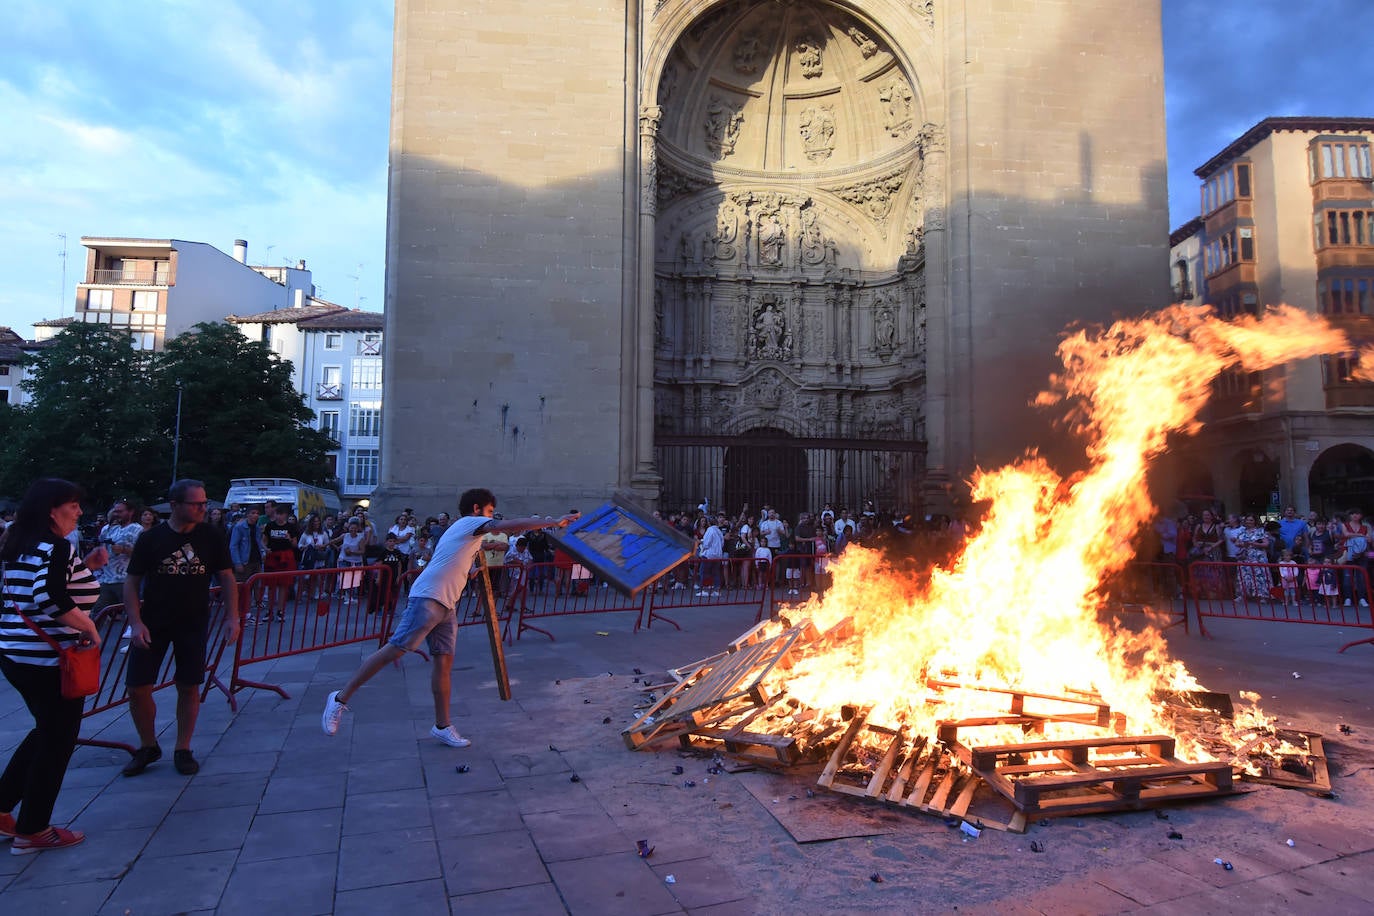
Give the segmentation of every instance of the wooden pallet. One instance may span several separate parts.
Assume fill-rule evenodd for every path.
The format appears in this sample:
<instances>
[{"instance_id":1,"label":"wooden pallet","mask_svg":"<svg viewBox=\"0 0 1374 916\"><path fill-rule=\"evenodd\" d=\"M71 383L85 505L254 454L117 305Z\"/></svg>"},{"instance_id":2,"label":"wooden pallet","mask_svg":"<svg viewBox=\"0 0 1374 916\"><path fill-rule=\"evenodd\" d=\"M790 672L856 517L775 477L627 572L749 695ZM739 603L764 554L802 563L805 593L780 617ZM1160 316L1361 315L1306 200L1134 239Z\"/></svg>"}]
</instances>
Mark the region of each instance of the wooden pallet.
<instances>
[{"instance_id":1,"label":"wooden pallet","mask_svg":"<svg viewBox=\"0 0 1374 916\"><path fill-rule=\"evenodd\" d=\"M1065 695L1046 694L993 685L966 683L955 680L927 677L926 686L937 690L958 689L1001 695L1007 697L1007 709L1001 715L965 720L963 724L971 726L978 722L984 725L1014 724L1032 726L1052 721L1089 725L1106 728L1120 719L1113 717L1109 706L1095 693L1087 691L1073 691ZM1036 731L1041 728L1027 728Z\"/></svg>"},{"instance_id":2,"label":"wooden pallet","mask_svg":"<svg viewBox=\"0 0 1374 916\"><path fill-rule=\"evenodd\" d=\"M817 636L814 626L808 622L788 629L774 636L731 643L731 651L701 662L647 709L621 735L630 749L639 749L722 723L769 704L773 698L767 694L762 682L774 668L790 666L793 647Z\"/></svg>"},{"instance_id":3,"label":"wooden pallet","mask_svg":"<svg viewBox=\"0 0 1374 916\"><path fill-rule=\"evenodd\" d=\"M984 781L941 747L924 736L908 738L903 727L892 728L867 722L868 709L857 710L816 784L837 793L874 800L894 807L909 808L936 815L965 819L977 826L1020 833L1026 829L1026 816L988 789Z\"/></svg>"},{"instance_id":4,"label":"wooden pallet","mask_svg":"<svg viewBox=\"0 0 1374 916\"><path fill-rule=\"evenodd\" d=\"M1319 795L1329 795L1332 791L1328 766L1321 735L1316 733L1279 729L1276 735L1299 748L1306 744L1307 752L1296 755L1279 754L1277 762L1271 762L1273 758L1260 758L1254 761L1261 765L1261 773L1238 772L1238 778L1247 781L1303 790ZM1292 765L1308 772L1293 772L1288 765Z\"/></svg>"},{"instance_id":5,"label":"wooden pallet","mask_svg":"<svg viewBox=\"0 0 1374 916\"><path fill-rule=\"evenodd\" d=\"M1188 763L1174 759L1175 739L1162 735L1143 736L1115 736L978 747L970 747L957 740L946 741L948 748L991 786L1027 814L1043 816L1140 809L1186 799L1230 794L1234 791L1231 766L1223 761Z\"/></svg>"}]
</instances>

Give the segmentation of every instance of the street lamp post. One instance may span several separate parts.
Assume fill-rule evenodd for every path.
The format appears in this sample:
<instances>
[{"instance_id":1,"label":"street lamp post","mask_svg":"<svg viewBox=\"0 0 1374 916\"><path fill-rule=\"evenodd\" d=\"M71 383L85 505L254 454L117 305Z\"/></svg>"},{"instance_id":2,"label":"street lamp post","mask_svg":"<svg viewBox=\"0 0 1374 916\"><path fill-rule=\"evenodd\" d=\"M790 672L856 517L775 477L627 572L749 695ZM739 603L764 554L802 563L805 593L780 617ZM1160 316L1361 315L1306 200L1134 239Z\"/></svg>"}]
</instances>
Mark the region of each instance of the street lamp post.
<instances>
[{"instance_id":1,"label":"street lamp post","mask_svg":"<svg viewBox=\"0 0 1374 916\"><path fill-rule=\"evenodd\" d=\"M183 387L181 378L175 381L177 394L174 439L174 449L172 467L172 484L176 483L179 457L179 447L182 403Z\"/></svg>"}]
</instances>

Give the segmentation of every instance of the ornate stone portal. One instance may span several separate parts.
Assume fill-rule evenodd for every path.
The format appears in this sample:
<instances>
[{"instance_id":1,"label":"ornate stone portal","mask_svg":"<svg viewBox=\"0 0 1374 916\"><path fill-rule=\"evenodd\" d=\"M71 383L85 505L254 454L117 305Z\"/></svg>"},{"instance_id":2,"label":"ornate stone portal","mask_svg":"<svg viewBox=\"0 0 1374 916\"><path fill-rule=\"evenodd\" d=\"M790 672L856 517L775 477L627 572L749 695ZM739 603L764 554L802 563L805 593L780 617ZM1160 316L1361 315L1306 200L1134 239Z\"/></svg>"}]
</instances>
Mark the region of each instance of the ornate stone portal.
<instances>
[{"instance_id":1,"label":"ornate stone portal","mask_svg":"<svg viewBox=\"0 0 1374 916\"><path fill-rule=\"evenodd\" d=\"M655 350L656 430L666 436L739 436L761 429L795 431L798 449L817 439L888 440L908 446L922 437L925 376L924 226L930 209L926 162L941 151L937 126L914 132L921 109L909 76L883 40L842 8L816 0L785 3L741 3L725 9L684 34L665 65L657 96L662 117L656 137ZM690 488L670 476L663 482L671 500Z\"/></svg>"}]
</instances>

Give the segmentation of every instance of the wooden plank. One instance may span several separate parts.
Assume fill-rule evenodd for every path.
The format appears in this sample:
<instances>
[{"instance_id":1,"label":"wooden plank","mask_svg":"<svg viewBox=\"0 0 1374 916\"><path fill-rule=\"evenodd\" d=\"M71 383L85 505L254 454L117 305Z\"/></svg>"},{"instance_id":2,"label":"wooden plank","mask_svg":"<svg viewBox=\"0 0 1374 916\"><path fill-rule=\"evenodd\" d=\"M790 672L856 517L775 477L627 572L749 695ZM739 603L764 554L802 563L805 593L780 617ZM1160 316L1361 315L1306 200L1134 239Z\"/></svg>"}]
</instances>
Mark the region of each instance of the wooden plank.
<instances>
[{"instance_id":1,"label":"wooden plank","mask_svg":"<svg viewBox=\"0 0 1374 916\"><path fill-rule=\"evenodd\" d=\"M1147 747L1153 754L1166 759L1174 758L1174 737L1163 735L1127 737L1112 736L1097 738L1031 742L1025 744L985 746L969 748L969 766L980 771L993 768L998 758L1011 755L1027 755L1060 751L1072 752L1081 749Z\"/></svg>"},{"instance_id":2,"label":"wooden plank","mask_svg":"<svg viewBox=\"0 0 1374 916\"><path fill-rule=\"evenodd\" d=\"M901 801L904 789L913 767L925 750L928 740L927 736L918 736L913 746L907 753L887 794L887 801L896 803Z\"/></svg>"},{"instance_id":3,"label":"wooden plank","mask_svg":"<svg viewBox=\"0 0 1374 916\"><path fill-rule=\"evenodd\" d=\"M959 769L952 759L944 776L929 802L929 807L935 809L944 809L948 798L959 775Z\"/></svg>"},{"instance_id":4,"label":"wooden plank","mask_svg":"<svg viewBox=\"0 0 1374 916\"><path fill-rule=\"evenodd\" d=\"M907 799L907 804L919 807L924 804L925 796L937 768L944 754L939 748L932 748L923 764L915 785Z\"/></svg>"},{"instance_id":5,"label":"wooden plank","mask_svg":"<svg viewBox=\"0 0 1374 916\"><path fill-rule=\"evenodd\" d=\"M868 784L866 794L870 797L877 797L880 793L904 740L904 729L899 728L892 734L892 738L885 753Z\"/></svg>"},{"instance_id":6,"label":"wooden plank","mask_svg":"<svg viewBox=\"0 0 1374 916\"><path fill-rule=\"evenodd\" d=\"M866 709L854 715L850 721L849 725L818 779L818 785L828 788L833 788L834 778L846 755L851 744L858 733L863 727L867 713Z\"/></svg>"},{"instance_id":7,"label":"wooden plank","mask_svg":"<svg viewBox=\"0 0 1374 916\"><path fill-rule=\"evenodd\" d=\"M964 817L975 793L981 781L980 777L971 774L966 776L964 784L958 794L956 800L949 810L952 815Z\"/></svg>"}]
</instances>

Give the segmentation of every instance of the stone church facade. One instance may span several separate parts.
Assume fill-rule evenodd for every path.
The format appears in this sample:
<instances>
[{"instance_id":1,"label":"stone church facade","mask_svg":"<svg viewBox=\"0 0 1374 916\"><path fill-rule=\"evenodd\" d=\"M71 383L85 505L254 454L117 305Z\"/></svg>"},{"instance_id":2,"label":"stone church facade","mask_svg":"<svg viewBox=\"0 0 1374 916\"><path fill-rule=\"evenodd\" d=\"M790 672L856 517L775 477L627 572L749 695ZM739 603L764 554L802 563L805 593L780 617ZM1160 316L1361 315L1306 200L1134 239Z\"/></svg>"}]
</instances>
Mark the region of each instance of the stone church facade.
<instances>
[{"instance_id":1,"label":"stone church facade","mask_svg":"<svg viewBox=\"0 0 1374 916\"><path fill-rule=\"evenodd\" d=\"M388 236L386 419L378 506L442 504L463 486L490 485L512 511L558 512L624 490L674 508L708 499L731 510L770 501L787 511L868 500L904 510L948 511L974 466L1002 463L1033 447L1055 452L1050 420L1026 406L1052 369L1055 341L1066 324L1157 307L1168 299L1160 4L1106 0L641 0L398 0Z\"/></svg>"}]
</instances>

